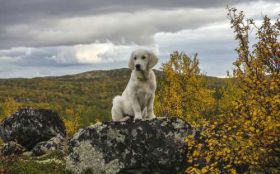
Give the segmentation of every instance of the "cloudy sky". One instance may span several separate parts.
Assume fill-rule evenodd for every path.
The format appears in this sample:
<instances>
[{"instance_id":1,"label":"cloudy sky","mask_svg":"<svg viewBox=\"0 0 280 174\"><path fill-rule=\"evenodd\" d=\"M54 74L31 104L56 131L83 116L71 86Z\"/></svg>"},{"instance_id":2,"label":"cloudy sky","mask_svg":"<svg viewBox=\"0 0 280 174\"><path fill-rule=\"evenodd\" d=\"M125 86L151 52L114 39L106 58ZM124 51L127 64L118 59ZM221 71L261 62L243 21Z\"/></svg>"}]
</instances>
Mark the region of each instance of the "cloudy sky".
<instances>
[{"instance_id":1,"label":"cloudy sky","mask_svg":"<svg viewBox=\"0 0 280 174\"><path fill-rule=\"evenodd\" d=\"M259 20L266 14L273 19L279 18L280 8L280 2L276 0L259 1L255 0L248 1L233 0L229 1L221 0L126 0L0 0L0 78L48 76L70 74L99 69L112 69L126 67L128 58L132 50L142 47L147 48L157 53L160 61L156 68L160 68L161 64L167 61L170 53L175 50L183 51L191 56L198 52L202 71L208 75L215 76L225 76L227 70L232 70L232 63L236 57L234 50L237 45L229 25L229 21L226 16L226 4L244 11L247 17Z\"/></svg>"}]
</instances>

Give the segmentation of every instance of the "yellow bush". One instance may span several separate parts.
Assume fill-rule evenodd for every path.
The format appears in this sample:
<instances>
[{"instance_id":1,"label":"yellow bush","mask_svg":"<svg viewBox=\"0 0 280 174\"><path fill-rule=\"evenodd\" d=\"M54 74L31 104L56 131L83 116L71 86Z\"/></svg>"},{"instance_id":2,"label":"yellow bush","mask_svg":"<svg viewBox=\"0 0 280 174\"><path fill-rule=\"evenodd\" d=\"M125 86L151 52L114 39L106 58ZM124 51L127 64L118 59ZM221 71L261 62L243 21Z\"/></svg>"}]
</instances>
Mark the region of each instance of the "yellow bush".
<instances>
[{"instance_id":1,"label":"yellow bush","mask_svg":"<svg viewBox=\"0 0 280 174\"><path fill-rule=\"evenodd\" d=\"M206 88L204 79L199 70L197 55L192 59L183 53L175 52L171 54L170 59L163 67L164 76L161 80L160 88L157 93L155 103L155 111L158 116L177 116L186 120L194 125L196 130L200 131L199 135L186 137L186 143L188 144L187 157L189 166L185 173L242 173L252 171L267 173L276 173L280 172L280 102L280 44L278 40L280 31L280 22L278 18L273 24L269 18L265 16L262 23L259 27L250 19L246 20L243 12L237 13L237 9L231 8L228 14L232 27L236 35L236 39L239 43L237 50L238 57L234 64L233 80L229 81L221 90L222 96L220 100L215 101L212 95L213 91ZM251 48L249 33L254 29L256 32L256 38L257 42ZM215 107L219 109L219 115L213 115Z\"/></svg>"},{"instance_id":2,"label":"yellow bush","mask_svg":"<svg viewBox=\"0 0 280 174\"><path fill-rule=\"evenodd\" d=\"M239 46L236 50L238 54L238 58L234 63L235 67L233 77L237 84L236 89L238 92L234 94L230 93L231 89L223 96L223 100L232 101L225 106L222 116L218 117L214 120L201 120L195 127L202 132L198 137L189 136L185 139L188 145L188 162L191 166L185 171L188 173L242 173L246 171L254 171L266 173L279 173L280 160L279 156L280 152L280 76L280 45L279 40L280 25L279 18L273 25L268 17L264 17L262 25L258 28L253 20L245 20L243 12L237 13L235 9L229 9L229 16L232 26L236 34L236 38L239 42ZM256 30L257 38L257 42L251 49L249 43L250 39L248 34L253 28ZM228 106L228 111L225 110Z\"/></svg>"},{"instance_id":3,"label":"yellow bush","mask_svg":"<svg viewBox=\"0 0 280 174\"><path fill-rule=\"evenodd\" d=\"M5 118L9 116L15 112L19 109L19 104L12 98L9 97L7 98L6 99L2 105L1 109L2 113L2 115L0 115L0 121Z\"/></svg>"},{"instance_id":4,"label":"yellow bush","mask_svg":"<svg viewBox=\"0 0 280 174\"><path fill-rule=\"evenodd\" d=\"M71 137L72 136L74 135L81 126L82 125L81 120L80 114L81 112L81 108L79 107L77 107L76 110L70 109L71 108L66 109L66 113L68 117L68 119L63 119L66 129L67 136Z\"/></svg>"},{"instance_id":5,"label":"yellow bush","mask_svg":"<svg viewBox=\"0 0 280 174\"><path fill-rule=\"evenodd\" d=\"M279 42L280 22L278 18L273 24L267 16L264 17L261 26L257 27L253 20L245 20L242 12L236 14L236 9L229 9L229 15L233 29L236 34L236 38L239 42L239 46L236 50L238 54L238 58L234 63L235 67L234 72L234 76L238 83L241 93L240 97L234 101L234 107L232 111L232 124L234 124L240 128L236 135L239 139L239 144L242 145L237 153L242 156L243 160L251 165L267 172L272 168L279 168L280 164L280 160L279 156L280 152L280 76L280 44ZM252 29L256 30L256 43L250 50L250 42L249 33Z\"/></svg>"},{"instance_id":6,"label":"yellow bush","mask_svg":"<svg viewBox=\"0 0 280 174\"><path fill-rule=\"evenodd\" d=\"M185 119L192 123L195 123L195 121L206 117L210 115L214 112L215 99L212 97L213 91L206 88L206 84L204 76L200 72L199 66L199 62L196 54L193 59L183 53L176 52L172 53L168 62L164 64L162 69L164 74L162 80L161 78L160 83L161 88L158 90L155 101L155 111L156 115L161 116L177 116Z\"/></svg>"}]
</instances>

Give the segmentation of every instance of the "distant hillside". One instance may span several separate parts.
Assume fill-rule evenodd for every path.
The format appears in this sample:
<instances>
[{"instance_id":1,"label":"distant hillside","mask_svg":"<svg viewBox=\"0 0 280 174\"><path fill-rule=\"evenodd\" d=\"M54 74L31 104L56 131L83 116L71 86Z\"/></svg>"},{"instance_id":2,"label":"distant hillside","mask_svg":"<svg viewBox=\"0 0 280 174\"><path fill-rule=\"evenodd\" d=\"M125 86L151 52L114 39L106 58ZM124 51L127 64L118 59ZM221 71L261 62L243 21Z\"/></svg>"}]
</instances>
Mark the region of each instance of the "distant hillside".
<instances>
[{"instance_id":1,"label":"distant hillside","mask_svg":"<svg viewBox=\"0 0 280 174\"><path fill-rule=\"evenodd\" d=\"M78 74L54 77L44 77L28 79L21 78L13 79L0 79L0 105L8 97L12 97L23 106L28 106L48 108L54 109L58 111L62 117L67 117L65 110L70 107L74 106L82 108L82 119L85 125L95 121L97 119L102 121L110 119L111 99L116 95L120 95L124 89L130 77L131 70L124 68L123 69L90 71ZM213 77L207 77L207 83L208 87L213 89L221 86L225 83L224 79ZM154 70L159 80L163 73L157 70Z\"/></svg>"}]
</instances>

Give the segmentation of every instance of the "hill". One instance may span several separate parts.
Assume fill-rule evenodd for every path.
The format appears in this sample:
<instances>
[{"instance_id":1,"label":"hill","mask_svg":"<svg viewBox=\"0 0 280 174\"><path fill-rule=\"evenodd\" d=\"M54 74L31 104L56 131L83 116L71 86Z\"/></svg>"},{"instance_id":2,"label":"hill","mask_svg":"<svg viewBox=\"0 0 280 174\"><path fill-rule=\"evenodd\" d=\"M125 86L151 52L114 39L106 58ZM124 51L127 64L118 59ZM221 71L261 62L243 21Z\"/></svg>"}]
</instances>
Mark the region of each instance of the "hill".
<instances>
[{"instance_id":1,"label":"hill","mask_svg":"<svg viewBox=\"0 0 280 174\"><path fill-rule=\"evenodd\" d=\"M97 120L101 121L110 120L110 114L111 105L112 98L116 95L120 95L124 89L130 77L130 70L126 68L121 69L91 71L73 75L60 76L54 77L44 77L28 79L21 78L11 79L0 79L0 104L4 102L8 97L12 98L22 106L28 106L53 109L59 112L61 116L65 118L70 117L66 110L69 108L78 108L74 112L82 117L83 124L87 125ZM207 76L206 81L209 88L214 89L220 88L221 86L225 84L225 79ZM162 71L154 70L159 82L163 74ZM1 111L0 115L2 115Z\"/></svg>"}]
</instances>

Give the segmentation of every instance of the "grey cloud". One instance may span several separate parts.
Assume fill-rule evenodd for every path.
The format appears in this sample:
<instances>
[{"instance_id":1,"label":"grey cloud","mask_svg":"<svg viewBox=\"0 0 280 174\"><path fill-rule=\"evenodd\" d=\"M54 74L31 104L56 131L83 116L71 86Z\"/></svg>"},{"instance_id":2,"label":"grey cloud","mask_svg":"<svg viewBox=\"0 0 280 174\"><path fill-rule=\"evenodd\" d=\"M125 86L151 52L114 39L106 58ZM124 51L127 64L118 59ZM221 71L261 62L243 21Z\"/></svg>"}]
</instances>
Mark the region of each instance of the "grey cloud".
<instances>
[{"instance_id":1,"label":"grey cloud","mask_svg":"<svg viewBox=\"0 0 280 174\"><path fill-rule=\"evenodd\" d=\"M23 66L12 64L0 64L0 79L3 78L23 78L21 77L28 78L38 77L51 76L58 76L74 74L81 73L87 71L98 70L102 69L105 70L117 68L122 68L127 66L127 62L125 61L118 61L120 62L111 63L107 63L91 65L77 65L61 67L62 66Z\"/></svg>"},{"instance_id":2,"label":"grey cloud","mask_svg":"<svg viewBox=\"0 0 280 174\"><path fill-rule=\"evenodd\" d=\"M142 1L122 0L109 0L105 1L89 0L23 0L19 1L15 0L1 0L0 11L0 49L22 46L34 47L83 44L91 43L96 40L104 41L109 40L116 43L125 40L128 42L135 42L139 44L145 44L152 43L152 35L160 31L174 32L186 28L199 27L208 23L224 20L226 19L226 13L225 6L228 4L235 5L243 2L239 0L228 1L218 0L210 1L184 0L146 0ZM179 9L186 11L178 15L172 15L167 13L177 13ZM77 22L70 24L66 22L71 20ZM273 0L265 2L278 2ZM248 3L253 1L245 1ZM82 25L79 21L83 21Z\"/></svg>"},{"instance_id":3,"label":"grey cloud","mask_svg":"<svg viewBox=\"0 0 280 174\"><path fill-rule=\"evenodd\" d=\"M23 47L21 48L15 48L7 50L0 50L0 58L5 59L1 61L4 61L8 63L12 63L14 65L26 67L31 66L35 66L39 67L44 66L44 67L55 66L68 66L72 65L77 64L75 57L74 59L74 54L72 49L63 47L55 47L33 48L29 48ZM68 61L63 62L64 57ZM61 57L57 58L58 55L61 55ZM63 55L60 54L63 53Z\"/></svg>"},{"instance_id":4,"label":"grey cloud","mask_svg":"<svg viewBox=\"0 0 280 174\"><path fill-rule=\"evenodd\" d=\"M97 65L122 62L122 61L127 60L133 50L141 46L135 45L118 45L108 42L106 43L100 43L82 44L71 46L63 46L45 47L35 48L25 47L21 47L4 50L0 50L0 62L3 64L15 65L25 67L63 67L61 68L72 66L84 66L96 64Z\"/></svg>"},{"instance_id":5,"label":"grey cloud","mask_svg":"<svg viewBox=\"0 0 280 174\"><path fill-rule=\"evenodd\" d=\"M29 21L36 20L39 18L58 17L68 16L68 17L88 15L97 14L101 14L119 11L131 11L147 9L153 8L160 9L168 9L182 7L197 7L201 8L210 7L219 7L224 6L228 4L233 5L242 2L242 0L233 0L229 1L219 0L204 1L192 0L145 0L138 1L134 0L84 0L79 1L75 0L21 0L1 0L0 13L0 18L1 24L6 23L25 23Z\"/></svg>"},{"instance_id":6,"label":"grey cloud","mask_svg":"<svg viewBox=\"0 0 280 174\"><path fill-rule=\"evenodd\" d=\"M213 76L225 76L227 71L232 69L232 64L236 57L234 50L237 45L236 41L234 41L234 36L229 26L230 25L218 24L210 26L204 27L192 30L184 30L179 32L173 33L160 33L155 36L156 44L160 45L159 50L162 54L163 58L159 61L162 63L168 59L170 53L175 50L182 51L191 56L197 53L200 60L200 65L202 72L206 73Z\"/></svg>"},{"instance_id":7,"label":"grey cloud","mask_svg":"<svg viewBox=\"0 0 280 174\"><path fill-rule=\"evenodd\" d=\"M115 43L123 42L127 44L131 43L142 44L142 45L153 44L153 34L162 31L173 32L187 28L195 28L202 25L206 25L214 21L219 21L225 19L225 11L223 8L215 9L205 9L207 10L185 8L166 10L148 10L132 12L133 13L122 12L99 15L91 16L68 18L64 18L47 21L39 21L35 22L31 25L27 24L22 24L16 25L2 29L4 31L0 36L0 49L18 46L38 47L43 46L69 45L93 43L96 39L102 42L109 40Z\"/></svg>"},{"instance_id":8,"label":"grey cloud","mask_svg":"<svg viewBox=\"0 0 280 174\"><path fill-rule=\"evenodd\" d=\"M181 0L143 1L119 0L101 1L83 0L79 1L69 0L24 0L20 1L10 0L0 0L0 42L0 78L15 77L28 77L69 74L96 69L109 69L126 67L127 58L132 50L141 45L158 51L160 58L157 68L168 59L169 53L175 50L183 51L191 55L198 52L201 62L202 71L210 75L221 76L225 75L226 70L230 70L235 57L234 50L236 44L226 18L225 1L220 0L210 1ZM280 3L275 1L255 1L250 3L246 2L240 4L241 1L231 1L239 10L244 10L249 17L259 17L262 13L274 18L280 9Z\"/></svg>"}]
</instances>

